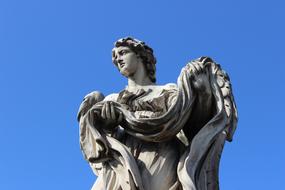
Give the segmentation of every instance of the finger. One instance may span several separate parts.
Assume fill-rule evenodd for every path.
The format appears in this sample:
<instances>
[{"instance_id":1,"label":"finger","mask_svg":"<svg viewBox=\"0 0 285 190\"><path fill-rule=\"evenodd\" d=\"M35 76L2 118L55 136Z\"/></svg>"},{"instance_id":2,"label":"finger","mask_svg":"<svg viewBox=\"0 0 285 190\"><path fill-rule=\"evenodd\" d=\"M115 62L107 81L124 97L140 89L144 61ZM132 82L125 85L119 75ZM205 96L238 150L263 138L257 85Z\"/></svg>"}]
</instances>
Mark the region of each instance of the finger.
<instances>
[{"instance_id":1,"label":"finger","mask_svg":"<svg viewBox=\"0 0 285 190\"><path fill-rule=\"evenodd\" d=\"M208 74L208 69L204 69L204 74L205 72L206 76L210 76ZM204 66L204 68L205 68L205 67Z\"/></svg>"},{"instance_id":2,"label":"finger","mask_svg":"<svg viewBox=\"0 0 285 190\"><path fill-rule=\"evenodd\" d=\"M114 106L112 102L110 104L111 111L110 109L111 115L112 120L116 120L116 116Z\"/></svg>"},{"instance_id":3,"label":"finger","mask_svg":"<svg viewBox=\"0 0 285 190\"><path fill-rule=\"evenodd\" d=\"M195 68L197 72L195 73L199 74L201 72L201 68L199 67L199 63L196 63L192 65L195 67Z\"/></svg>"},{"instance_id":4,"label":"finger","mask_svg":"<svg viewBox=\"0 0 285 190\"><path fill-rule=\"evenodd\" d=\"M189 66L191 66L191 62L190 62L188 63L187 63L185 68L188 69L192 68Z\"/></svg>"},{"instance_id":5,"label":"finger","mask_svg":"<svg viewBox=\"0 0 285 190\"><path fill-rule=\"evenodd\" d=\"M199 62L197 65L198 69L199 67L200 72L203 72L203 68L204 70L203 65L203 64Z\"/></svg>"},{"instance_id":6,"label":"finger","mask_svg":"<svg viewBox=\"0 0 285 190\"><path fill-rule=\"evenodd\" d=\"M111 113L110 102L107 102L106 105L106 110L105 108L106 112L106 117L107 119L111 119Z\"/></svg>"},{"instance_id":7,"label":"finger","mask_svg":"<svg viewBox=\"0 0 285 190\"><path fill-rule=\"evenodd\" d=\"M203 70L205 67L205 63L201 63L199 64Z\"/></svg>"},{"instance_id":8,"label":"finger","mask_svg":"<svg viewBox=\"0 0 285 190\"><path fill-rule=\"evenodd\" d=\"M122 122L123 118L123 116L122 112L119 112L119 114L118 123Z\"/></svg>"},{"instance_id":9,"label":"finger","mask_svg":"<svg viewBox=\"0 0 285 190\"><path fill-rule=\"evenodd\" d=\"M104 119L106 119L106 103L104 103L101 111L101 117Z\"/></svg>"},{"instance_id":10,"label":"finger","mask_svg":"<svg viewBox=\"0 0 285 190\"><path fill-rule=\"evenodd\" d=\"M191 69L192 73L196 79L198 71L197 70L195 66L193 65L195 64L191 64Z\"/></svg>"},{"instance_id":11,"label":"finger","mask_svg":"<svg viewBox=\"0 0 285 190\"><path fill-rule=\"evenodd\" d=\"M100 116L101 114L99 110L95 110L93 111L96 116Z\"/></svg>"},{"instance_id":12,"label":"finger","mask_svg":"<svg viewBox=\"0 0 285 190\"><path fill-rule=\"evenodd\" d=\"M202 73L205 73L205 69L206 71L205 66L203 63L199 63L199 67Z\"/></svg>"}]
</instances>

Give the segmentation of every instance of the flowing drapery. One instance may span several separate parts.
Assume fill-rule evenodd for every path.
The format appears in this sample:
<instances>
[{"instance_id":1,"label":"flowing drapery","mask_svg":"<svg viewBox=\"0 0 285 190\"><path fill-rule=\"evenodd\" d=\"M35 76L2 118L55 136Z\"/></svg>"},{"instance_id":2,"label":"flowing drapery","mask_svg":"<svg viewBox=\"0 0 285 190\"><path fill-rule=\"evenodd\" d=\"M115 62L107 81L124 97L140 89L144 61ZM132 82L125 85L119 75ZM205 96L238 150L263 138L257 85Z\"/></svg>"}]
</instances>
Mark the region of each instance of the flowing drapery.
<instances>
[{"instance_id":1,"label":"flowing drapery","mask_svg":"<svg viewBox=\"0 0 285 190\"><path fill-rule=\"evenodd\" d=\"M175 138L179 132L183 131L186 139L187 137L190 145L185 146L184 152L181 154L177 169L178 180L178 186L174 186L173 189L193 190L218 189L218 171L219 157L225 140L231 140L233 134L236 126L237 116L234 100L232 94L228 76L220 67L209 58L203 57L197 60L205 64L205 68L211 87L211 95L214 99L210 109L212 113L211 118L204 124L193 130L194 123L191 123L191 117L195 111L196 101L202 95L194 90L191 83L192 77L192 72L188 63L182 70L177 82L178 93L176 98L166 112L160 116L148 118L137 118L134 113L127 109L118 102L113 102L114 108L123 113L124 119L115 133L110 134L103 129L96 116L95 112L102 109L103 103L101 98L84 114L80 116L80 145L86 160L88 160L96 174L98 175L97 186L103 189L111 188L116 189L130 190L134 189L145 190L141 175L135 159L126 146L116 138L122 127L124 132L136 138L151 142L160 142L169 141ZM108 177L110 169L116 174L116 177Z\"/></svg>"}]
</instances>

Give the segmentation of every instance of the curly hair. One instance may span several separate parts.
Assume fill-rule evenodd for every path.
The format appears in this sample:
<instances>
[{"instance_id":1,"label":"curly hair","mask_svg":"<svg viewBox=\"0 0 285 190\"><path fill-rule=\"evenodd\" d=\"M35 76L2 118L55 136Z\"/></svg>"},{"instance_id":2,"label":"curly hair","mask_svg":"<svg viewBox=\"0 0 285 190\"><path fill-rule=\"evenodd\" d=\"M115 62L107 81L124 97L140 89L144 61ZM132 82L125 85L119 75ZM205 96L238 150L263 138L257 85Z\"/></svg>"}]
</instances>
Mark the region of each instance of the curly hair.
<instances>
[{"instance_id":1,"label":"curly hair","mask_svg":"<svg viewBox=\"0 0 285 190\"><path fill-rule=\"evenodd\" d=\"M155 83L156 81L156 68L155 63L156 65L156 59L153 53L153 52L152 48L151 48L143 42L131 37L128 37L117 40L114 44L115 47L112 51L112 60L114 64L118 67L118 64L115 59L115 55L114 49L118 47L125 46L123 47L128 47L134 52L141 58L146 70L148 76L151 81Z\"/></svg>"}]
</instances>

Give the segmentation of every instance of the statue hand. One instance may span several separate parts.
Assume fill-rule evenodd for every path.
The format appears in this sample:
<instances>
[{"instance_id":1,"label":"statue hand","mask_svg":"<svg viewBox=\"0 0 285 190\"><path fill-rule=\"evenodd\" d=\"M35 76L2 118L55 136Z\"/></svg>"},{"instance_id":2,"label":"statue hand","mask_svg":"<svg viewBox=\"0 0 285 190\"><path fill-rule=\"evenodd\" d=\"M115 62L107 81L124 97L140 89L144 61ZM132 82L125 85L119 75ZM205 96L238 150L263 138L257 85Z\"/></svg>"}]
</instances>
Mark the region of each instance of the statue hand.
<instances>
[{"instance_id":1,"label":"statue hand","mask_svg":"<svg viewBox=\"0 0 285 190\"><path fill-rule=\"evenodd\" d=\"M194 61L189 64L188 65L192 78L192 82L194 89L195 89L199 92L206 93L210 93L211 91L209 80L208 70L206 69L205 68L205 64L201 63L203 62L196 61Z\"/></svg>"},{"instance_id":2,"label":"statue hand","mask_svg":"<svg viewBox=\"0 0 285 190\"><path fill-rule=\"evenodd\" d=\"M103 123L105 129L110 130L114 129L117 125L122 122L123 116L122 112L116 111L115 106L114 108L113 102L109 101L105 101L107 102L104 102L100 115L100 117Z\"/></svg>"}]
</instances>

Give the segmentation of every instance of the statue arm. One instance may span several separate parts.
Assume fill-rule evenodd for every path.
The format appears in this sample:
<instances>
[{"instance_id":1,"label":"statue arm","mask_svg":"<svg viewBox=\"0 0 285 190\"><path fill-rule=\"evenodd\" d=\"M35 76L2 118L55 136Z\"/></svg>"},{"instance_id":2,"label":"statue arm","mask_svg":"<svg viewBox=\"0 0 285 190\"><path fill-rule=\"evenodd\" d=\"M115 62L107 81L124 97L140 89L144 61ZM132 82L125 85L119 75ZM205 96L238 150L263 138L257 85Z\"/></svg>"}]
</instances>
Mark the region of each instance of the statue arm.
<instances>
[{"instance_id":1,"label":"statue arm","mask_svg":"<svg viewBox=\"0 0 285 190\"><path fill-rule=\"evenodd\" d=\"M189 175L197 189L219 189L218 180L218 171L220 158L225 140L231 140L231 139L236 127L237 118L237 114L229 78L225 71L222 70L219 64L217 64L209 58L203 57L197 60L204 62L209 75L210 88L212 93L210 94L204 91L206 93L200 93L195 82L196 79L192 79L193 90L197 96L196 97L195 103L192 114L184 128L186 134L191 143L189 150L187 165L185 168L192 168ZM208 104L202 101L205 94L210 95L210 100L209 107L204 108L210 111L206 113L206 110L202 111L202 104L207 105ZM199 114L207 114L209 118L205 120L205 123L199 123ZM187 66L190 71L193 66L193 62ZM185 180L182 184L187 186L187 182ZM201 101L199 101L199 97L201 97ZM205 98L206 102L209 100ZM190 73L190 75L194 73Z\"/></svg>"},{"instance_id":2,"label":"statue arm","mask_svg":"<svg viewBox=\"0 0 285 190\"><path fill-rule=\"evenodd\" d=\"M201 57L187 64L188 69L189 68L191 75L191 77L190 77L193 89L196 94L196 101L194 107L195 112L193 112L191 117L192 117L195 123L202 125L206 124L206 123L210 118L212 114L212 108L213 98L211 86L210 76L209 69L205 68L214 61L210 58L206 57Z\"/></svg>"}]
</instances>

